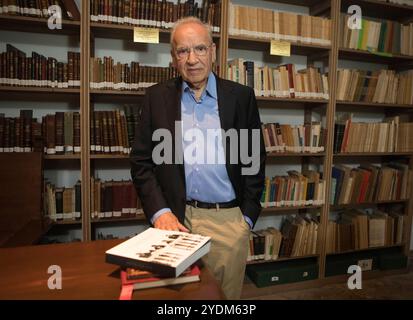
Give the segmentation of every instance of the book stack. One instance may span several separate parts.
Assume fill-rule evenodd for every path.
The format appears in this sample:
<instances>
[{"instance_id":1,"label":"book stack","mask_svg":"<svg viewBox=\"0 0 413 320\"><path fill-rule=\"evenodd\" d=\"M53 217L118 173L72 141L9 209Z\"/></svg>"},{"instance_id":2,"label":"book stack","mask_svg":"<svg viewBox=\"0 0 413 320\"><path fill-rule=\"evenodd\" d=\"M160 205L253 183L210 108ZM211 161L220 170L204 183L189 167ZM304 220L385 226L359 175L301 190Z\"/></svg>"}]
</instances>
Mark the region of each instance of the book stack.
<instances>
[{"instance_id":1,"label":"book stack","mask_svg":"<svg viewBox=\"0 0 413 320\"><path fill-rule=\"evenodd\" d=\"M329 99L328 78L327 74L321 74L319 68L311 67L296 71L295 64L289 64L281 65L275 68L267 66L259 67L252 61L245 61L241 58L237 58L228 62L227 69L227 79L249 86L254 89L256 96L287 98L325 99Z\"/></svg>"},{"instance_id":2,"label":"book stack","mask_svg":"<svg viewBox=\"0 0 413 320\"><path fill-rule=\"evenodd\" d=\"M62 18L65 19L75 20L80 21L80 13L75 2L72 0L52 0L54 1L46 0L37 1L23 0L8 0L6 1L0 1L0 14L9 15L16 15L37 17L46 18L50 17L53 13L53 11L49 10L50 6L57 5L61 8L62 14Z\"/></svg>"},{"instance_id":3,"label":"book stack","mask_svg":"<svg viewBox=\"0 0 413 320\"><path fill-rule=\"evenodd\" d=\"M125 270L121 270L121 292L119 300L132 300L132 295L134 290L140 290L150 288L162 287L166 286L182 284L196 282L200 281L200 270L197 265L193 265L186 270L177 278L173 277L163 277L159 275L150 272L137 269L129 268Z\"/></svg>"},{"instance_id":4,"label":"book stack","mask_svg":"<svg viewBox=\"0 0 413 320\"><path fill-rule=\"evenodd\" d=\"M305 43L323 45L331 45L331 20L326 18L314 16L294 14L296 13L274 11L268 9L236 5L230 3L229 10L229 35L242 35L260 38L281 40L298 43Z\"/></svg>"},{"instance_id":5,"label":"book stack","mask_svg":"<svg viewBox=\"0 0 413 320\"><path fill-rule=\"evenodd\" d=\"M219 32L221 3L215 0L204 0L200 1L188 0L169 1L163 0L122 0L106 1L92 0L90 3L91 21L96 22L123 24L138 26L163 28L167 29L172 28L174 24L177 20L187 16L193 16L197 17L202 21L210 24L213 28L213 32Z\"/></svg>"},{"instance_id":6,"label":"book stack","mask_svg":"<svg viewBox=\"0 0 413 320\"><path fill-rule=\"evenodd\" d=\"M130 90L141 90L151 86L157 83L162 82L177 76L177 71L171 65L168 67L157 67L140 65L139 62L132 62L129 64L114 63L113 57L104 57L103 60L100 58L91 58L90 69L90 85L91 89Z\"/></svg>"},{"instance_id":7,"label":"book stack","mask_svg":"<svg viewBox=\"0 0 413 320\"><path fill-rule=\"evenodd\" d=\"M366 71L350 69L338 69L337 100L342 101L365 102L396 104L413 104L413 91L412 87L413 79L413 70L408 70L403 72L397 73L393 70Z\"/></svg>"},{"instance_id":8,"label":"book stack","mask_svg":"<svg viewBox=\"0 0 413 320\"><path fill-rule=\"evenodd\" d=\"M74 187L56 187L55 185L48 182L45 183L45 189L43 194L44 214L45 216L54 221L65 220L73 220L81 218L81 183L79 180Z\"/></svg>"},{"instance_id":9,"label":"book stack","mask_svg":"<svg viewBox=\"0 0 413 320\"><path fill-rule=\"evenodd\" d=\"M393 162L388 164L384 164L380 166L371 164L362 165L357 168L353 168L345 165L336 165L332 167L331 200L331 204L337 205L367 203L381 201L403 200L408 199L411 193L413 181L413 171L408 169L408 165L400 163Z\"/></svg>"},{"instance_id":10,"label":"book stack","mask_svg":"<svg viewBox=\"0 0 413 320\"><path fill-rule=\"evenodd\" d=\"M383 122L371 122L367 123L359 122L354 122L351 114L344 113L335 124L334 147L334 153L361 152L413 152L413 142L411 138L411 134L413 129L413 123L409 122L404 123L400 123L400 116L389 117L385 118Z\"/></svg>"},{"instance_id":11,"label":"book stack","mask_svg":"<svg viewBox=\"0 0 413 320\"><path fill-rule=\"evenodd\" d=\"M0 85L13 86L47 87L50 88L80 88L80 53L76 52L68 52L68 56L67 63L59 62L54 58L44 56L33 51L31 57L26 57L26 53L7 43L5 52L0 53Z\"/></svg>"},{"instance_id":12,"label":"book stack","mask_svg":"<svg viewBox=\"0 0 413 320\"><path fill-rule=\"evenodd\" d=\"M105 255L107 263L115 264L125 268L133 268L147 271L167 277L178 277L199 259L209 252L211 244L210 237L185 232L171 231L152 228L148 228L147 230L116 246L106 251Z\"/></svg>"},{"instance_id":13,"label":"book stack","mask_svg":"<svg viewBox=\"0 0 413 320\"><path fill-rule=\"evenodd\" d=\"M265 261L276 260L280 258L297 257L317 254L318 250L317 244L319 223L318 219L309 215L298 215L295 217L290 216L283 222L281 231L273 227L270 227L264 230L252 231L250 235L248 261L265 260Z\"/></svg>"},{"instance_id":14,"label":"book stack","mask_svg":"<svg viewBox=\"0 0 413 320\"><path fill-rule=\"evenodd\" d=\"M327 229L327 253L343 252L362 249L402 244L403 235L404 215L399 213L391 212L387 213L376 209L370 213L360 210L348 210L341 213L340 218L336 221L329 221Z\"/></svg>"},{"instance_id":15,"label":"book stack","mask_svg":"<svg viewBox=\"0 0 413 320\"><path fill-rule=\"evenodd\" d=\"M127 120L123 111L116 110L114 111L95 111L91 113L90 122L90 150L92 154L129 154L131 145L129 143L129 136L135 133L133 132L128 132L128 128L132 131L132 124L127 125Z\"/></svg>"},{"instance_id":16,"label":"book stack","mask_svg":"<svg viewBox=\"0 0 413 320\"><path fill-rule=\"evenodd\" d=\"M303 153L316 153L323 152L327 136L327 130L321 127L321 122L313 122L302 125L291 125L275 123L267 123L261 125L266 149L267 152L278 152L282 153L286 152Z\"/></svg>"},{"instance_id":17,"label":"book stack","mask_svg":"<svg viewBox=\"0 0 413 320\"><path fill-rule=\"evenodd\" d=\"M123 218L133 217L144 214L143 212L141 204L132 181L113 181L113 180L104 182L97 178L91 177L90 181L91 199L91 219L116 218L124 217Z\"/></svg>"},{"instance_id":18,"label":"book stack","mask_svg":"<svg viewBox=\"0 0 413 320\"><path fill-rule=\"evenodd\" d=\"M271 179L266 176L265 183L265 187L261 199L261 204L264 208L271 207L305 206L308 205L320 205L324 203L325 199L325 181L320 178L321 173L311 170L306 170L301 173L294 170L287 171L288 176L276 176Z\"/></svg>"}]
</instances>

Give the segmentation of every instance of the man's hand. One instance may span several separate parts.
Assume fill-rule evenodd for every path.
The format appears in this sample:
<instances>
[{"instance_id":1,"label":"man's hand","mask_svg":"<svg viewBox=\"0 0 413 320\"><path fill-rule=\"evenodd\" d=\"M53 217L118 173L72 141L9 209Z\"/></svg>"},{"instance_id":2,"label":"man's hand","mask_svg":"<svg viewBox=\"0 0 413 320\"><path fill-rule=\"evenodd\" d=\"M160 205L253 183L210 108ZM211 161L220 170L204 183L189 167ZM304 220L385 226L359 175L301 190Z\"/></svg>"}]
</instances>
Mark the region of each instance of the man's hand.
<instances>
[{"instance_id":1,"label":"man's hand","mask_svg":"<svg viewBox=\"0 0 413 320\"><path fill-rule=\"evenodd\" d=\"M189 232L189 230L179 222L175 215L171 212L169 211L164 213L161 216L155 220L154 225L155 228L166 230L177 231Z\"/></svg>"}]
</instances>

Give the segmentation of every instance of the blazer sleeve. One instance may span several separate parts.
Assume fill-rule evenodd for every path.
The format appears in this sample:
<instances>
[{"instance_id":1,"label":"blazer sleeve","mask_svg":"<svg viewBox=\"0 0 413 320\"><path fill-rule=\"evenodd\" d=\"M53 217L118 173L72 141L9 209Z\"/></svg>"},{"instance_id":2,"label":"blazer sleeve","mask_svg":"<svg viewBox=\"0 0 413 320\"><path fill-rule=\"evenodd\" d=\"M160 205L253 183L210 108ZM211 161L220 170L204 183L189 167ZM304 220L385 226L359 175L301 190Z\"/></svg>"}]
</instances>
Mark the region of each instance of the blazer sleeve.
<instances>
[{"instance_id":1,"label":"blazer sleeve","mask_svg":"<svg viewBox=\"0 0 413 320\"><path fill-rule=\"evenodd\" d=\"M261 211L261 204L260 202L265 182L265 168L266 154L263 136L261 128L261 122L255 96L254 92L251 88L249 96L249 101L246 109L248 114L247 116L248 122L248 129L253 129L258 130L260 143L258 148L253 147L252 130L248 130L248 151L250 156L254 152L258 162L258 171L256 174L248 175L244 175L244 190L240 208L243 214L251 219L251 221L255 224Z\"/></svg>"},{"instance_id":2,"label":"blazer sleeve","mask_svg":"<svg viewBox=\"0 0 413 320\"><path fill-rule=\"evenodd\" d=\"M144 99L139 123L135 132L135 136L134 141L130 155L131 175L137 193L142 203L143 209L148 221L150 221L154 214L161 209L169 207L164 197L160 186L157 180L154 170L155 166L152 159L152 149L153 151L151 116L152 118L151 100L152 102L151 96L155 94L152 90L148 89Z\"/></svg>"}]
</instances>

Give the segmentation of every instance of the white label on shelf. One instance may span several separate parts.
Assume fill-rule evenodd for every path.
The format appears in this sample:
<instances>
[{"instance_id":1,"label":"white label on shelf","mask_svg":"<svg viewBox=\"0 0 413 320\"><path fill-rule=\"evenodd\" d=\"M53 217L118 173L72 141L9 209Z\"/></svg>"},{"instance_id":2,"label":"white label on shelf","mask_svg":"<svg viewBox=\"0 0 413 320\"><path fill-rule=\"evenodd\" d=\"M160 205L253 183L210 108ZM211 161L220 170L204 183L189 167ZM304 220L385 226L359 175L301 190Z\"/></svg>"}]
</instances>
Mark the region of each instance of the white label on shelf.
<instances>
[{"instance_id":1,"label":"white label on shelf","mask_svg":"<svg viewBox=\"0 0 413 320\"><path fill-rule=\"evenodd\" d=\"M73 152L73 146L65 146L65 151L68 152Z\"/></svg>"},{"instance_id":2,"label":"white label on shelf","mask_svg":"<svg viewBox=\"0 0 413 320\"><path fill-rule=\"evenodd\" d=\"M364 260L359 260L358 262L358 266L360 266L362 271L367 271L372 270L372 264L373 260L371 259L366 259Z\"/></svg>"},{"instance_id":3,"label":"white label on shelf","mask_svg":"<svg viewBox=\"0 0 413 320\"><path fill-rule=\"evenodd\" d=\"M274 276L272 277L271 278L271 282L275 282L279 281L279 277L278 276Z\"/></svg>"},{"instance_id":4,"label":"white label on shelf","mask_svg":"<svg viewBox=\"0 0 413 320\"><path fill-rule=\"evenodd\" d=\"M81 147L79 147L75 146L74 149L75 154L76 153L80 153L81 151Z\"/></svg>"},{"instance_id":5,"label":"white label on shelf","mask_svg":"<svg viewBox=\"0 0 413 320\"><path fill-rule=\"evenodd\" d=\"M121 211L113 211L113 217L121 217L122 213Z\"/></svg>"},{"instance_id":6,"label":"white label on shelf","mask_svg":"<svg viewBox=\"0 0 413 320\"><path fill-rule=\"evenodd\" d=\"M56 146L55 148L56 152L64 152L64 146Z\"/></svg>"},{"instance_id":7,"label":"white label on shelf","mask_svg":"<svg viewBox=\"0 0 413 320\"><path fill-rule=\"evenodd\" d=\"M79 212L74 212L74 217L76 218L80 218L81 217L81 213Z\"/></svg>"}]
</instances>

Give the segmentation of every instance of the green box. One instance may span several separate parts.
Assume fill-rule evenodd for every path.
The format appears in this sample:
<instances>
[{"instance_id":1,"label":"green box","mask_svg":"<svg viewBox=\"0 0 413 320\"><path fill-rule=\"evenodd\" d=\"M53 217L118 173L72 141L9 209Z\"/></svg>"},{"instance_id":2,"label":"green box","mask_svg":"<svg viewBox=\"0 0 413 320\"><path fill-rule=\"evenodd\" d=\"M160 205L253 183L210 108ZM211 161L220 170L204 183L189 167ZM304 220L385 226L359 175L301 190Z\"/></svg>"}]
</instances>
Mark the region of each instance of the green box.
<instances>
[{"instance_id":1,"label":"green box","mask_svg":"<svg viewBox=\"0 0 413 320\"><path fill-rule=\"evenodd\" d=\"M407 267L408 261L408 257L401 253L393 253L391 254L384 254L380 255L380 268L381 270L385 270L402 269Z\"/></svg>"},{"instance_id":2,"label":"green box","mask_svg":"<svg viewBox=\"0 0 413 320\"><path fill-rule=\"evenodd\" d=\"M325 275L326 277L331 276L339 275L348 274L348 268L352 265L359 265L359 262L363 261L367 261L371 260L371 270L375 270L379 268L379 257L377 253L373 252L357 252L353 253L341 255L340 254L328 256L326 262L326 268Z\"/></svg>"},{"instance_id":3,"label":"green box","mask_svg":"<svg viewBox=\"0 0 413 320\"><path fill-rule=\"evenodd\" d=\"M247 265L246 272L248 276L255 284L258 288L274 285L317 279L318 275L318 264L313 261L300 261L297 260L293 261L288 261L272 262L259 264Z\"/></svg>"}]
</instances>

